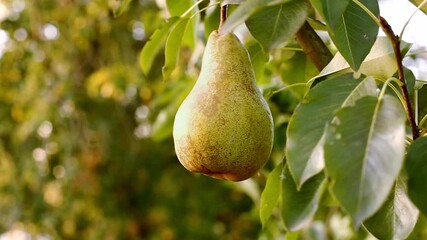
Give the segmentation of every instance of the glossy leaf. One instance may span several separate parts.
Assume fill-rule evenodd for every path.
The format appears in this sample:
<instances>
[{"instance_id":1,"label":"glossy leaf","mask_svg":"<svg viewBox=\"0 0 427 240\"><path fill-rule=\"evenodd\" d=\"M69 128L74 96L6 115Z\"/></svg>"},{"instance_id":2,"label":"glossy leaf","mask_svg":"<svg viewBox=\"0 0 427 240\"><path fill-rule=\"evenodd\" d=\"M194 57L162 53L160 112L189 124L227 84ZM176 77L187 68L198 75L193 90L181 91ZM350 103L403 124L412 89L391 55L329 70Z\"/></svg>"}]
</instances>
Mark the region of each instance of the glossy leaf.
<instances>
[{"instance_id":1,"label":"glossy leaf","mask_svg":"<svg viewBox=\"0 0 427 240\"><path fill-rule=\"evenodd\" d=\"M421 137L412 143L408 151L406 158L405 165L408 175L408 194L413 203L415 204L424 215L427 215L427 190L426 192L427 186L427 137Z\"/></svg>"},{"instance_id":2,"label":"glossy leaf","mask_svg":"<svg viewBox=\"0 0 427 240\"><path fill-rule=\"evenodd\" d=\"M113 13L114 17L117 17L124 13L128 7L128 6L132 0L121 0L118 7L113 10Z\"/></svg>"},{"instance_id":3,"label":"glossy leaf","mask_svg":"<svg viewBox=\"0 0 427 240\"><path fill-rule=\"evenodd\" d=\"M276 207L278 203L279 197L281 193L281 177L283 166L280 164L278 164L269 175L267 179L266 185L261 195L260 206L260 219L263 226L265 226L273 211Z\"/></svg>"},{"instance_id":4,"label":"glossy leaf","mask_svg":"<svg viewBox=\"0 0 427 240\"><path fill-rule=\"evenodd\" d=\"M299 187L308 179L321 171L324 166L323 148L324 134L325 125L332 120L334 116L334 112L342 107L349 105L362 96L371 95L376 95L375 91L376 87L375 82L372 78L368 78L362 81L354 79L352 74L345 74L320 83L310 90L294 113L290 121L287 132L287 139L286 152L290 171L298 187Z\"/></svg>"},{"instance_id":5,"label":"glossy leaf","mask_svg":"<svg viewBox=\"0 0 427 240\"><path fill-rule=\"evenodd\" d=\"M352 1L351 0L341 18L337 22L334 28L330 28L330 36L339 51L349 64L351 68L357 71L365 58L368 54L376 39L378 32L378 27L374 21L370 17L367 13ZM376 17L379 13L378 1L360 0Z\"/></svg>"},{"instance_id":6,"label":"glossy leaf","mask_svg":"<svg viewBox=\"0 0 427 240\"><path fill-rule=\"evenodd\" d=\"M288 0L276 0L272 1L266 0L246 0L243 2L229 15L221 29L222 33L230 32L237 26L241 24L247 20L250 16L263 7L268 6L272 6L274 5L283 3L287 1Z\"/></svg>"},{"instance_id":7,"label":"glossy leaf","mask_svg":"<svg viewBox=\"0 0 427 240\"><path fill-rule=\"evenodd\" d=\"M251 33L261 44L266 51L280 47L292 36L296 33L305 21L308 13L309 7L308 3L305 1L297 0L293 0L286 3L263 8L250 17L246 22L247 27ZM267 28L266 26L271 26Z\"/></svg>"},{"instance_id":8,"label":"glossy leaf","mask_svg":"<svg viewBox=\"0 0 427 240\"><path fill-rule=\"evenodd\" d=\"M338 1L334 0L310 0L310 1L312 5L317 11L321 16L326 23L326 24L332 28L335 28L336 24L342 16L348 5L351 0L342 0Z\"/></svg>"},{"instance_id":9,"label":"glossy leaf","mask_svg":"<svg viewBox=\"0 0 427 240\"><path fill-rule=\"evenodd\" d=\"M165 22L154 32L150 39L145 45L141 52L139 62L140 60L140 65L143 71L147 75L151 68L154 59L163 46L168 34L170 29L179 19L179 17L172 17Z\"/></svg>"},{"instance_id":10,"label":"glossy leaf","mask_svg":"<svg viewBox=\"0 0 427 240\"><path fill-rule=\"evenodd\" d=\"M381 100L372 96L366 96L356 101L355 105L341 109L336 113L336 118L328 128L326 132L325 153L326 170L332 182L332 190L336 198L351 216L356 227L378 210L386 199L402 166L404 154L405 125L406 117L399 101L394 97L386 95Z\"/></svg>"},{"instance_id":11,"label":"glossy leaf","mask_svg":"<svg viewBox=\"0 0 427 240\"><path fill-rule=\"evenodd\" d=\"M406 239L414 228L417 221L419 212L418 210L409 199L406 193L406 189L405 184L402 179L399 179L393 188L386 201L380 209L374 215L364 222L364 225L370 233L379 239L389 240L398 239Z\"/></svg>"},{"instance_id":12,"label":"glossy leaf","mask_svg":"<svg viewBox=\"0 0 427 240\"><path fill-rule=\"evenodd\" d=\"M165 79L167 79L170 75L176 66L178 60L180 47L184 33L188 25L190 19L188 18L181 18L175 25L173 29L171 31L167 39L165 49L165 63L162 69L163 77Z\"/></svg>"},{"instance_id":13,"label":"glossy leaf","mask_svg":"<svg viewBox=\"0 0 427 240\"><path fill-rule=\"evenodd\" d=\"M284 174L284 178L282 181L281 208L283 221L286 228L290 231L300 230L307 222L311 220L318 207L318 203L324 189L324 186L326 182L324 174L321 173L308 180L299 191L287 167L285 167Z\"/></svg>"},{"instance_id":14,"label":"glossy leaf","mask_svg":"<svg viewBox=\"0 0 427 240\"><path fill-rule=\"evenodd\" d=\"M379 37L375 42L372 48L366 58L363 62L358 72L368 76L373 76L377 79L385 80L392 76L397 70L396 59L395 61L394 52L389 40L385 37ZM341 54L338 52L331 61L321 72L316 78L318 78L333 74L339 72L352 72L352 70L347 62ZM405 55L412 45L402 41L401 46L402 55Z\"/></svg>"}]
</instances>

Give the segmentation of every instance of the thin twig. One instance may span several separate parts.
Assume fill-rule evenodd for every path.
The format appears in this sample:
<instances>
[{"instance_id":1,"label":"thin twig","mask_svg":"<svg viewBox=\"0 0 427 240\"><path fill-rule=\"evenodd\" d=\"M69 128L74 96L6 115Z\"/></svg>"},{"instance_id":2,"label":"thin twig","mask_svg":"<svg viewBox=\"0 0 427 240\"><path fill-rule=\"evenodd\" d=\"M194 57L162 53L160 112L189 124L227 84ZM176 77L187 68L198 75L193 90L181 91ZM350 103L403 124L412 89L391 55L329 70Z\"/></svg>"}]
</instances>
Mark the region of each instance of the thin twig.
<instances>
[{"instance_id":1,"label":"thin twig","mask_svg":"<svg viewBox=\"0 0 427 240\"><path fill-rule=\"evenodd\" d=\"M223 5L222 7L221 5L220 21L219 28L218 26L218 31L221 35L221 30L223 25L227 18L227 15L228 5Z\"/></svg>"},{"instance_id":2,"label":"thin twig","mask_svg":"<svg viewBox=\"0 0 427 240\"><path fill-rule=\"evenodd\" d=\"M402 57L400 47L400 38L396 35L394 33L391 27L388 23L383 17L379 16L380 25L382 29L392 44L396 60L398 71L399 80L402 82L401 87L406 106L408 120L412 130L413 140L417 139L419 136L419 130L416 123L412 108L409 94L406 83L402 61Z\"/></svg>"}]
</instances>

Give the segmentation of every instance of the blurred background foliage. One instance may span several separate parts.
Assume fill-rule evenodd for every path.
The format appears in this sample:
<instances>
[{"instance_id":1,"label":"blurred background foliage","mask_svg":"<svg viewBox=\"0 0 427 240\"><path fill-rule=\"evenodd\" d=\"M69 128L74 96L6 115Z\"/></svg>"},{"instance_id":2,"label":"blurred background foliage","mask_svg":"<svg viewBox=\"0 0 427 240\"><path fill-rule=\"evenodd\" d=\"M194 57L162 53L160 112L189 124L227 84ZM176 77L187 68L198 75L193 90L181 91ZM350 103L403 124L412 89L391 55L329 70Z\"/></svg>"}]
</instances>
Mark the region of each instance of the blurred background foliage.
<instances>
[{"instance_id":1,"label":"blurred background foliage","mask_svg":"<svg viewBox=\"0 0 427 240\"><path fill-rule=\"evenodd\" d=\"M138 61L139 53L153 32L169 14L163 2L146 0L132 1L126 13L117 18L112 15L118 1L92 0L43 0L39 1L3 0L0 4L0 232L5 236L33 235L41 239L248 239L271 234L262 231L258 216L259 197L267 174L262 173L250 180L239 183L224 182L189 173L179 164L174 153L171 131L175 112L197 78L205 37L203 30L195 31L197 35L186 43L180 54L179 65L169 79L163 80L161 69L164 59L162 52L156 57L152 71L146 75L142 74ZM297 95L282 93L271 98L272 109L276 114L277 140L273 157L276 162L281 160L287 119L297 100ZM263 79L265 90L280 86L280 65L271 65L267 73L277 76L272 81ZM265 169L271 169L275 163L271 160ZM211 17L214 28L216 17Z\"/></svg>"},{"instance_id":2,"label":"blurred background foliage","mask_svg":"<svg viewBox=\"0 0 427 240\"><path fill-rule=\"evenodd\" d=\"M184 36L177 67L166 80L161 74L165 58L162 50L156 55L151 70L143 75L139 62L139 54L153 33L168 17L183 14L191 0L133 0L124 14L114 18L114 11L120 2L116 0L0 0L0 239L67 239L273 239L285 236L279 213L274 211L272 218L262 230L258 215L259 199L269 172L283 160L287 124L295 107L306 91L304 87L291 88L273 95L273 91L291 84L306 81L319 73L291 38L284 48L273 49L267 54L245 29L236 29L236 33L244 42L251 56L258 83L269 103L275 121L275 144L271 158L263 170L253 178L239 183L220 181L186 171L179 163L174 152L172 137L172 124L176 110L197 79L204 45L209 32L218 27L219 6L213 7L196 15ZM334 239L355 239L349 220L339 209L333 209L333 216L329 210L333 200L326 196L314 222L304 232L287 234L287 239L297 239L300 233L304 239L326 239L327 235ZM425 234L425 218L416 233ZM206 7L210 1L200 3L199 9ZM362 228L359 236L367 236ZM184 4L181 10L178 3Z\"/></svg>"}]
</instances>

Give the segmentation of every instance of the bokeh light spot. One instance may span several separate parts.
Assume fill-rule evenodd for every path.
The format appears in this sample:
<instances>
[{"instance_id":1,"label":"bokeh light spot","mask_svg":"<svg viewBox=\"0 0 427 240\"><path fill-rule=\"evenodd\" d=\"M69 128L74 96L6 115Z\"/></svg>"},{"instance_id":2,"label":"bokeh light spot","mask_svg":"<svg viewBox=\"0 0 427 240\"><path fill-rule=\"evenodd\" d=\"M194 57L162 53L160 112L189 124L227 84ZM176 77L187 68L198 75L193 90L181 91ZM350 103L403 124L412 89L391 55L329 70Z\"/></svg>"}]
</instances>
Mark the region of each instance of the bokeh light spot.
<instances>
[{"instance_id":1,"label":"bokeh light spot","mask_svg":"<svg viewBox=\"0 0 427 240\"><path fill-rule=\"evenodd\" d=\"M138 107L135 112L135 116L137 120L141 121L142 120L146 120L149 114L149 110L150 111L148 107L144 105L143 105L139 107Z\"/></svg>"},{"instance_id":2,"label":"bokeh light spot","mask_svg":"<svg viewBox=\"0 0 427 240\"><path fill-rule=\"evenodd\" d=\"M32 154L34 159L36 160L34 161L41 162L45 162L47 159L47 154L45 150L41 148L38 148L34 149Z\"/></svg>"},{"instance_id":3,"label":"bokeh light spot","mask_svg":"<svg viewBox=\"0 0 427 240\"><path fill-rule=\"evenodd\" d=\"M50 24L45 24L43 27L43 33L44 37L48 40L54 40L58 38L59 36L59 32L57 28L57 27L52 24L48 23Z\"/></svg>"},{"instance_id":4,"label":"bokeh light spot","mask_svg":"<svg viewBox=\"0 0 427 240\"><path fill-rule=\"evenodd\" d=\"M38 135L43 138L48 138L50 135L53 129L52 123L49 121L44 121L39 127L37 131Z\"/></svg>"},{"instance_id":5,"label":"bokeh light spot","mask_svg":"<svg viewBox=\"0 0 427 240\"><path fill-rule=\"evenodd\" d=\"M65 169L62 165L58 165L54 167L52 171L53 171L53 176L54 174L55 178L59 179L64 178L66 173Z\"/></svg>"},{"instance_id":6,"label":"bokeh light spot","mask_svg":"<svg viewBox=\"0 0 427 240\"><path fill-rule=\"evenodd\" d=\"M142 22L138 21L135 21L132 26L132 35L135 40L139 40L140 41L144 39L146 35L144 27Z\"/></svg>"},{"instance_id":7,"label":"bokeh light spot","mask_svg":"<svg viewBox=\"0 0 427 240\"><path fill-rule=\"evenodd\" d=\"M18 28L20 29L15 30L14 34L14 38L18 41L22 41L21 42L26 40L28 36L28 35L27 31L23 28Z\"/></svg>"}]
</instances>

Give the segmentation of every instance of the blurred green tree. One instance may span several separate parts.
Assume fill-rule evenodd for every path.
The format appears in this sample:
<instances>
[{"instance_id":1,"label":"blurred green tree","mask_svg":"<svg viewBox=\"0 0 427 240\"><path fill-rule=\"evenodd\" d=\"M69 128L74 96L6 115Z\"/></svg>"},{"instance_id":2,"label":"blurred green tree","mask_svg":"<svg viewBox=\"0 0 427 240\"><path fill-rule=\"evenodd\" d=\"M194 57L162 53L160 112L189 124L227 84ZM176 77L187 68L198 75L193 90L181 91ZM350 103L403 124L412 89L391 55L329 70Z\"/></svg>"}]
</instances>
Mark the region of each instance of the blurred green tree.
<instances>
[{"instance_id":1,"label":"blurred green tree","mask_svg":"<svg viewBox=\"0 0 427 240\"><path fill-rule=\"evenodd\" d=\"M183 75L166 83L161 80L161 69L154 70L147 76L143 75L138 64L138 53L161 21L165 12L153 1L133 1L128 11L118 19L113 16L114 1L54 0L33 1L12 0L0 3L0 183L0 232L21 231L54 239L216 239L220 237L254 236L260 229L252 199L237 188L202 177L191 175L184 171L176 160L170 134L171 122L161 123L166 114L173 114L175 107L169 107L194 78ZM155 64L161 66L162 57L160 55ZM153 139L154 130L159 137Z\"/></svg>"},{"instance_id":2,"label":"blurred green tree","mask_svg":"<svg viewBox=\"0 0 427 240\"><path fill-rule=\"evenodd\" d=\"M36 239L319 239L360 239L387 234L408 234L415 228L409 239L423 239L427 234L425 217L410 205L405 207L412 210L401 226L383 227L381 217L401 199L409 202L405 192L407 176L410 199L422 199L423 175L415 175L424 142L416 140L409 156L413 159L399 176L394 173L386 172L395 183L388 198L376 202L378 213L371 218L362 220L365 227L354 230L354 212L347 210L346 200L351 200L354 192L338 194L351 184L336 189L324 180L325 174L338 179L341 169L335 169L337 156L349 154L329 146L342 143L330 136L342 136L339 127L326 128L325 123L336 124L332 119L336 114L348 121L362 111L348 103L366 94L356 105L368 112L375 99L370 91L376 80L379 89L396 71L394 55L385 38L377 37L378 27L365 12L378 13L378 1L342 1L341 5L328 5L326 0L299 1L227 0L220 1L170 0L39 0L0 0L0 235L0 239L15 236L27 236ZM187 172L177 161L172 142L172 125L176 111L196 81L207 36L219 26L220 2L229 4L229 17L223 29L235 31L248 49L258 84L268 102L274 118L275 134L273 151L267 165L255 176L243 182L226 182ZM421 136L427 130L427 90L423 79L407 69L405 74L412 99L419 99L415 105ZM337 131L336 135L329 135L325 146L327 171L320 169L298 172L299 165L292 165L292 159L324 153L316 150L324 131ZM294 140L302 136L300 143L313 145L305 152L300 148L289 150L288 139ZM168 38L176 25L174 21L188 21L185 32L175 31L173 37L182 35L182 39ZM371 75L360 83L345 84L360 74ZM310 109L310 99L332 100ZM423 59L424 52L413 52L408 55L413 61ZM346 29L351 36L344 36L342 25L345 20L355 25ZM385 121L384 125L400 130L401 124ZM411 46L403 42L401 51L406 53ZM357 132L371 131L364 124ZM387 100L390 94L400 95L387 89ZM315 126L314 131L305 131L306 127ZM328 66L332 53L337 53ZM341 92L332 87L344 87ZM413 141L408 136L407 147ZM347 94L338 98L335 93ZM364 59L373 48L373 54ZM394 84L396 90L402 84Z\"/></svg>"}]
</instances>

